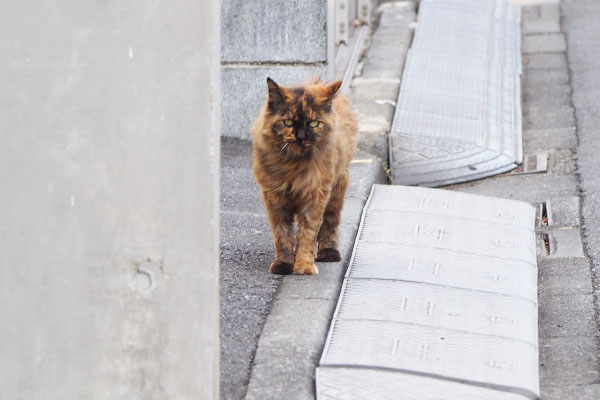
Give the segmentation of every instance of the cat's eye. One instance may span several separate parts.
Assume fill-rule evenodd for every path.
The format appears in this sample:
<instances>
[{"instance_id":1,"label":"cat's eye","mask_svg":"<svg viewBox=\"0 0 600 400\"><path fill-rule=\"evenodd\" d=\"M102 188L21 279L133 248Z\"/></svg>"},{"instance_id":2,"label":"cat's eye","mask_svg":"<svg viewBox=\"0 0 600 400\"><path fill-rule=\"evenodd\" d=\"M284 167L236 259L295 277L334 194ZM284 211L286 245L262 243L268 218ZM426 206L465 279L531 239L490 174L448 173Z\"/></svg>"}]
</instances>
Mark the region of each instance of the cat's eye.
<instances>
[{"instance_id":1,"label":"cat's eye","mask_svg":"<svg viewBox=\"0 0 600 400\"><path fill-rule=\"evenodd\" d=\"M294 125L294 121L290 119L286 119L285 121L284 119L284 124L289 127L293 126Z\"/></svg>"},{"instance_id":2,"label":"cat's eye","mask_svg":"<svg viewBox=\"0 0 600 400\"><path fill-rule=\"evenodd\" d=\"M310 127L314 127L312 128L319 126L320 122L316 120L311 120L309 123Z\"/></svg>"}]
</instances>

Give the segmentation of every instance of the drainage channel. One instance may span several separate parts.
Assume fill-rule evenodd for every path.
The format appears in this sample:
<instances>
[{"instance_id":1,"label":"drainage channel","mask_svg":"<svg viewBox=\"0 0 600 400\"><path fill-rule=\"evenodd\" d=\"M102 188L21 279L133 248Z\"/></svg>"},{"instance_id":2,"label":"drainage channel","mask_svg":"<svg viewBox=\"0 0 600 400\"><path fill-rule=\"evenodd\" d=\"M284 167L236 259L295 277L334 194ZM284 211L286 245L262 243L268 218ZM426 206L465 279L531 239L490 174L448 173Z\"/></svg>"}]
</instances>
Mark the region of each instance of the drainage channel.
<instances>
[{"instance_id":1,"label":"drainage channel","mask_svg":"<svg viewBox=\"0 0 600 400\"><path fill-rule=\"evenodd\" d=\"M324 399L426 399L496 399L500 400L533 399L539 398L537 300L536 209L528 203L449 191L415 187L374 185L364 211L344 283L317 372L317 399Z\"/></svg>"}]
</instances>

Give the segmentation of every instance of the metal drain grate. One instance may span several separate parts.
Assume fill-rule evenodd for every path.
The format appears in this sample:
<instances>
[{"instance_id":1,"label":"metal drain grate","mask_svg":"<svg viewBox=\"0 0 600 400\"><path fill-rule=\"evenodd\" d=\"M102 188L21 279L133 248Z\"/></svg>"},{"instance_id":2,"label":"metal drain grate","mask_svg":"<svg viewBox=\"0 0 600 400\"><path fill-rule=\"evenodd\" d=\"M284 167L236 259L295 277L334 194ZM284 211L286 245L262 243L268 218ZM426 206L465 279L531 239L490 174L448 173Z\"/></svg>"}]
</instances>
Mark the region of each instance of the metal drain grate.
<instances>
[{"instance_id":1,"label":"metal drain grate","mask_svg":"<svg viewBox=\"0 0 600 400\"><path fill-rule=\"evenodd\" d=\"M549 160L548 152L542 152L535 154L528 154L524 156L524 161L522 165L516 169L510 172L511 175L528 174L547 172L548 168L548 158Z\"/></svg>"}]
</instances>

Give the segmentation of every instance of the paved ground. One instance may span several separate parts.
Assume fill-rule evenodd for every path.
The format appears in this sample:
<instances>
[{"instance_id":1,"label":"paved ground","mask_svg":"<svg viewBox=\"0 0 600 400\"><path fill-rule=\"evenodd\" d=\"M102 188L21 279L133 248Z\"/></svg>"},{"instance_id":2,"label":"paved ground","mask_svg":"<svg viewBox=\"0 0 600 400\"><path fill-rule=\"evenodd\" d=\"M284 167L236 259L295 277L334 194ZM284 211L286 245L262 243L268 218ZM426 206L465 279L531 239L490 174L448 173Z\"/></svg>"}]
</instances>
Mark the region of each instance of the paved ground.
<instances>
[{"instance_id":1,"label":"paved ground","mask_svg":"<svg viewBox=\"0 0 600 400\"><path fill-rule=\"evenodd\" d=\"M600 229L597 223L600 212L600 135L596 127L600 126L600 58L600 0L552 0L547 4L526 6L523 10L523 72L524 154L548 154L548 171L544 173L520 175L512 173L475 182L453 186L449 189L528 201L540 206L538 233L540 375L543 398L547 400L600 399L598 300L600 277ZM269 382L267 372L280 366L270 363L270 350L294 341L293 333L287 342L274 340L296 303L289 299L312 296L310 292L303 294L302 289L310 290L316 281L305 282L301 279L284 286L282 278L267 274L267 268L273 253L271 239L258 190L251 175L249 143L224 139L222 157L221 284L222 398L239 399L245 397L253 363L260 366L252 371L254 379L248 398L278 398L276 392L289 383L308 387L313 383L305 377L295 382L285 375ZM297 323L312 323L311 312L319 322L327 312L336 289L331 286L324 296L308 299L298 311ZM302 343L289 353L288 367L307 348L311 349L306 359L299 362L307 371L318 356L315 352L318 342L313 340L310 345ZM375 153L383 153L384 141L372 140L367 143ZM271 384L277 386L271 396L261 396L258 384L267 387ZM353 216L361 207L357 200L350 211ZM331 270L336 277L344 270L342 265ZM373 76L356 85L368 83Z\"/></svg>"},{"instance_id":2,"label":"paved ground","mask_svg":"<svg viewBox=\"0 0 600 400\"><path fill-rule=\"evenodd\" d=\"M343 257L342 262L319 265L320 275L309 277L287 276L273 276L268 273L268 266L273 256L271 237L260 194L251 172L251 143L225 137L222 141L221 177L221 398L226 399L312 399L314 395L314 372L319 359L347 265L367 194L374 183L386 183L386 175L381 163L387 160L387 137L393 113L393 104L397 96L405 53L411 39L410 22L415 19L414 2L408 1L398 5L387 4L378 25L377 35L371 38L372 43L362 60L358 75L352 82L348 94L358 115L360 138L359 147L370 152L358 151L350 168L351 181L347 193L342 217L340 249Z\"/></svg>"},{"instance_id":3,"label":"paved ground","mask_svg":"<svg viewBox=\"0 0 600 400\"><path fill-rule=\"evenodd\" d=\"M572 100L575 110L579 146L576 151L577 171L581 201L581 209L584 249L586 254L591 260L591 267L593 282L593 299L596 312L595 329L587 340L596 348L590 346L590 350L595 352L596 371L598 371L598 348L600 305L598 297L600 292L600 222L600 164L598 155L600 154L600 137L598 129L600 125L600 73L600 61L598 57L600 50L600 2L593 0L563 0L561 7L562 25L566 35L568 49L567 53L572 89ZM571 391L572 398L585 399L600 399L600 376L590 373L585 381ZM554 397L558 399L560 395L567 392L570 388L556 389ZM580 382L568 382L569 386ZM585 382L594 382L589 385Z\"/></svg>"},{"instance_id":4,"label":"paved ground","mask_svg":"<svg viewBox=\"0 0 600 400\"><path fill-rule=\"evenodd\" d=\"M245 394L248 381L250 367L261 331L275 293L283 277L269 274L267 270L273 255L271 237L259 190L252 176L251 161L251 144L237 139L223 139L221 147L221 262L220 267L221 319L221 397L225 399L241 399Z\"/></svg>"}]
</instances>

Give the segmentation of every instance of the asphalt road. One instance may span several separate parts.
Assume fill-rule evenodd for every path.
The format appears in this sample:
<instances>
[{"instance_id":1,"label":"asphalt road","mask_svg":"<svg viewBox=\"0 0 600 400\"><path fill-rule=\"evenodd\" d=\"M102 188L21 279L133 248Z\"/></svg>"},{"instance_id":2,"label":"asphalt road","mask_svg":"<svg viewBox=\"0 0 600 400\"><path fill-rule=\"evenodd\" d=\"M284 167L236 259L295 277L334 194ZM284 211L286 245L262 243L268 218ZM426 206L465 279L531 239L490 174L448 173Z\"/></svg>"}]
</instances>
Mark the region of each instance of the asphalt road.
<instances>
[{"instance_id":1,"label":"asphalt road","mask_svg":"<svg viewBox=\"0 0 600 400\"><path fill-rule=\"evenodd\" d=\"M571 77L572 99L576 112L576 121L579 144L576 155L578 174L580 181L582 204L581 210L582 214L583 236L585 251L592 261L597 317L599 310L598 295L600 291L600 215L600 74L600 16L600 0L563 0L561 4L562 24L567 40L568 63Z\"/></svg>"},{"instance_id":2,"label":"asphalt road","mask_svg":"<svg viewBox=\"0 0 600 400\"><path fill-rule=\"evenodd\" d=\"M220 259L221 343L221 399L240 399L245 395L251 366L259 338L274 295L283 277L268 273L268 268L273 256L273 250L270 233L259 190L252 175L252 150L250 142L223 137L221 145L221 188Z\"/></svg>"}]
</instances>

